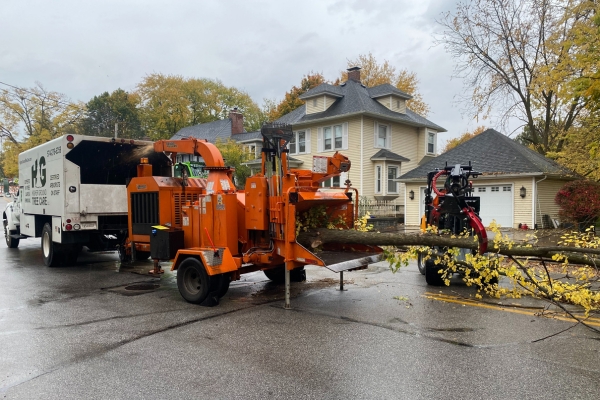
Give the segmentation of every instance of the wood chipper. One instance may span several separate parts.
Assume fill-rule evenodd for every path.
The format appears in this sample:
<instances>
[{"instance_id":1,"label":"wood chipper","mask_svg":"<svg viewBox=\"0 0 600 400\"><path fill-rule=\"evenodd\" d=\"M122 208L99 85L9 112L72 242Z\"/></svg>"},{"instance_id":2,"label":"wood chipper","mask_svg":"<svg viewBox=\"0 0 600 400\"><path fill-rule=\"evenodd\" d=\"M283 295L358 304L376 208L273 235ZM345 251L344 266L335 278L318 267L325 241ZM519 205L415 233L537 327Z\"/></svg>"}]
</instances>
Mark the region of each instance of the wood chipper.
<instances>
[{"instance_id":1,"label":"wood chipper","mask_svg":"<svg viewBox=\"0 0 600 400\"><path fill-rule=\"evenodd\" d=\"M244 191L237 190L232 180L232 170L226 166L217 147L208 142L191 138L157 141L154 146L156 151L165 153L174 160L179 152L203 157L208 176L201 188L185 186L184 179L151 177L151 168L142 162L138 168L139 176L133 179L128 186L131 248L136 248L138 242L148 243L157 270L160 260L173 260L171 270L177 270L177 284L182 297L188 302L214 306L227 291L231 281L240 279L241 274L262 270L269 279L285 282L285 306L290 307L290 281L301 281L305 279L304 265L322 266L341 274L345 271L364 267L371 263L379 261L382 250L376 246L326 244L317 252L309 250L296 242L297 219L312 207L322 207L338 229L352 229L358 213L357 191L350 187L349 180L344 188L323 190L320 183L349 170L352 163L337 151L332 157L313 157L312 170L289 169L287 145L293 134L291 126L270 124L262 127L263 142L261 172L247 179ZM184 192L194 194L185 198L185 203L178 207L177 196Z\"/></svg>"}]
</instances>

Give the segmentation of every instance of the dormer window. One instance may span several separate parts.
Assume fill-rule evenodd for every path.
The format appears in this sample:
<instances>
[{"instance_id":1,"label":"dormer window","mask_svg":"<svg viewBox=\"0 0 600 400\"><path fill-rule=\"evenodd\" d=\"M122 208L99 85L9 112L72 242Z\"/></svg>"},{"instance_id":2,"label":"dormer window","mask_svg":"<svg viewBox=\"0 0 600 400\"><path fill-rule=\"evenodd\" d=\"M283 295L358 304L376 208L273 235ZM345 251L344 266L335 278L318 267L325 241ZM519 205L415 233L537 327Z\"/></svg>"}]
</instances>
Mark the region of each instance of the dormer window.
<instances>
[{"instance_id":1,"label":"dormer window","mask_svg":"<svg viewBox=\"0 0 600 400\"><path fill-rule=\"evenodd\" d=\"M427 153L430 154L435 154L436 150L436 133L434 132L428 132L427 139Z\"/></svg>"},{"instance_id":2,"label":"dormer window","mask_svg":"<svg viewBox=\"0 0 600 400\"><path fill-rule=\"evenodd\" d=\"M313 106L313 107L317 107L317 100L316 98L312 100Z\"/></svg>"}]
</instances>

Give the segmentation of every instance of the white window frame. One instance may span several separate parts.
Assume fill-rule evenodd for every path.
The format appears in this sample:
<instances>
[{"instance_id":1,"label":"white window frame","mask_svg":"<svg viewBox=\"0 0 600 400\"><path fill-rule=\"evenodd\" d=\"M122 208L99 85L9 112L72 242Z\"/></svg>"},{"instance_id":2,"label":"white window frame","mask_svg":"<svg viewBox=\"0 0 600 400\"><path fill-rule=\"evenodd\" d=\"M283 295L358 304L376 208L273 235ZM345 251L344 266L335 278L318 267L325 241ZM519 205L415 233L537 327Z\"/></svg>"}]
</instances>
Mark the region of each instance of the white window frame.
<instances>
[{"instance_id":1,"label":"white window frame","mask_svg":"<svg viewBox=\"0 0 600 400\"><path fill-rule=\"evenodd\" d=\"M309 129L305 129L303 130L293 131L293 138L294 142L288 143L288 148L290 151L289 155L310 154L311 150L310 148L311 144L310 136L312 131ZM303 152L299 151L299 136L303 131L305 135L305 151ZM294 151L292 151L292 143L295 147Z\"/></svg>"},{"instance_id":2,"label":"white window frame","mask_svg":"<svg viewBox=\"0 0 600 400\"><path fill-rule=\"evenodd\" d=\"M391 149L392 143L392 130L391 125L382 123L376 121L374 125L374 148ZM386 131L385 146L381 146L379 143L379 131L380 127L385 127Z\"/></svg>"},{"instance_id":3,"label":"white window frame","mask_svg":"<svg viewBox=\"0 0 600 400\"><path fill-rule=\"evenodd\" d=\"M426 142L425 144L426 148L426 154L436 154L437 148L437 133L432 131L427 131ZM433 151L429 151L429 145L431 144L433 147ZM430 143L430 139L431 138L433 138L433 143Z\"/></svg>"},{"instance_id":4,"label":"white window frame","mask_svg":"<svg viewBox=\"0 0 600 400\"><path fill-rule=\"evenodd\" d=\"M374 184L375 194L382 194L383 192L383 180L382 176L383 166L380 164L375 166L375 177Z\"/></svg>"},{"instance_id":5,"label":"white window frame","mask_svg":"<svg viewBox=\"0 0 600 400\"><path fill-rule=\"evenodd\" d=\"M348 150L348 124L349 123L345 122L340 124L335 124L318 128L317 135L317 152L333 152L339 150ZM331 148L327 149L325 147L325 132L328 128L331 133ZM341 139L341 146L336 145L336 139L335 135L336 131L336 127L340 127Z\"/></svg>"},{"instance_id":6,"label":"white window frame","mask_svg":"<svg viewBox=\"0 0 600 400\"><path fill-rule=\"evenodd\" d=\"M387 184L386 189L387 193L390 194L399 194L399 182L395 181L400 175L399 176L400 170L400 166L396 165L387 165L386 184ZM393 180L390 179L389 176L390 169L395 169L395 174ZM396 188L396 191L391 191L390 188L390 181L392 181Z\"/></svg>"},{"instance_id":7,"label":"white window frame","mask_svg":"<svg viewBox=\"0 0 600 400\"><path fill-rule=\"evenodd\" d=\"M336 176L330 178L326 180L321 183L321 186L327 188L333 187L337 188L341 187L342 183L342 177L340 176Z\"/></svg>"}]
</instances>

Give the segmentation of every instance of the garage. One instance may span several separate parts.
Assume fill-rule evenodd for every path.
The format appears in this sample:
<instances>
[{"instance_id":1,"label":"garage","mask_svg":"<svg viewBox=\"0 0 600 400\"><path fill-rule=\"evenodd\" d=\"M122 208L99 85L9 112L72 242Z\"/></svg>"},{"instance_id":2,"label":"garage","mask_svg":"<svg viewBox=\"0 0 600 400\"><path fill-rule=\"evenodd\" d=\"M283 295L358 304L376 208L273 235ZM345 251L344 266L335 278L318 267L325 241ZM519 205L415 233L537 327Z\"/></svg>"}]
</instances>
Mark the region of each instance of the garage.
<instances>
[{"instance_id":1,"label":"garage","mask_svg":"<svg viewBox=\"0 0 600 400\"><path fill-rule=\"evenodd\" d=\"M473 195L480 197L481 208L480 213L484 226L489 226L493 219L502 227L513 227L513 184L495 184L493 185L473 185L474 192ZM424 211L424 194L426 187L420 187L420 193L423 197L420 201L420 210L419 215L423 215Z\"/></svg>"},{"instance_id":2,"label":"garage","mask_svg":"<svg viewBox=\"0 0 600 400\"><path fill-rule=\"evenodd\" d=\"M484 225L487 226L494 220L502 227L513 227L513 188L512 184L496 184L494 185L474 185L474 196L480 197L481 202L480 216Z\"/></svg>"}]
</instances>

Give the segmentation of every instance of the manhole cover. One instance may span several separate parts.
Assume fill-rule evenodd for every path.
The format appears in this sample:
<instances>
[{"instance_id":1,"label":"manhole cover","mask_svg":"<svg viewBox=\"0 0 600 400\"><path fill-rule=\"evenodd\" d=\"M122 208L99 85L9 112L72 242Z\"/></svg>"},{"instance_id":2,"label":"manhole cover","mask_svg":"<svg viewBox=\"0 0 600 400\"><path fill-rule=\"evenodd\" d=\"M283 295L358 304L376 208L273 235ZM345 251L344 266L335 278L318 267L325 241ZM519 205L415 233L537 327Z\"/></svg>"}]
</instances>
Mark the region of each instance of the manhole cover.
<instances>
[{"instance_id":1,"label":"manhole cover","mask_svg":"<svg viewBox=\"0 0 600 400\"><path fill-rule=\"evenodd\" d=\"M136 284L130 285L125 287L125 290L140 291L154 290L159 288L161 286L157 284L147 283L142 283L140 284Z\"/></svg>"}]
</instances>

